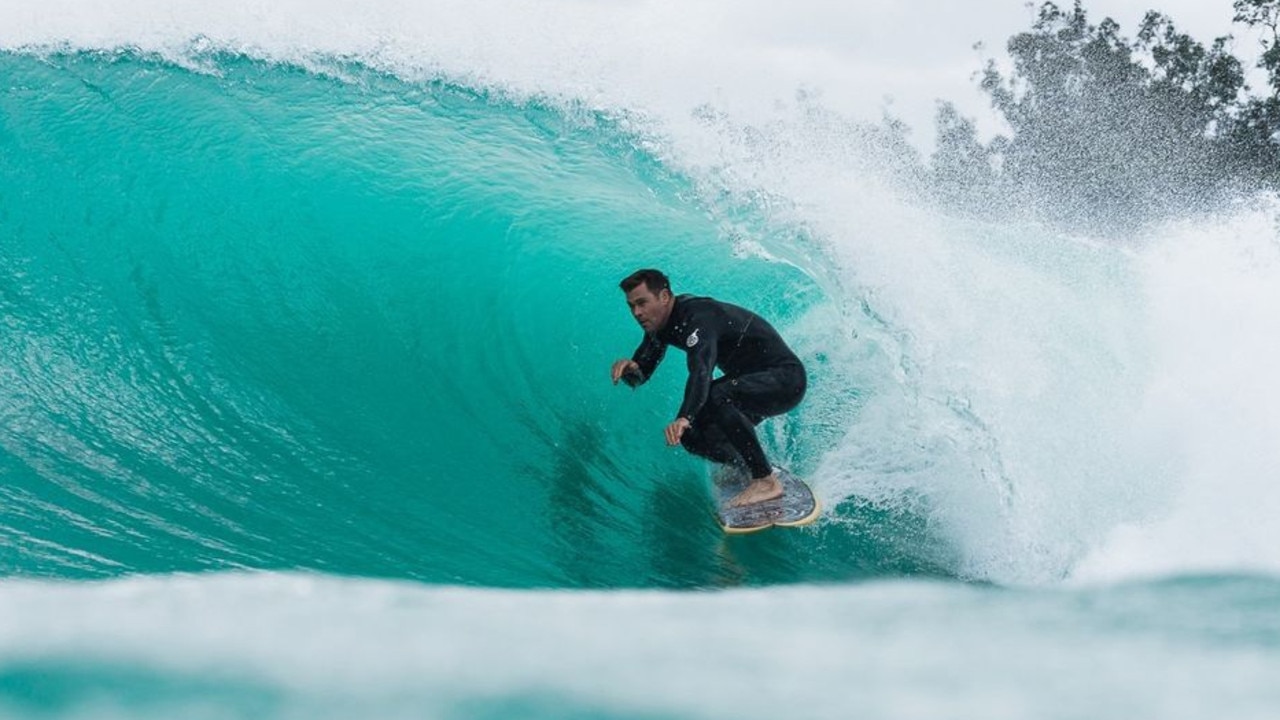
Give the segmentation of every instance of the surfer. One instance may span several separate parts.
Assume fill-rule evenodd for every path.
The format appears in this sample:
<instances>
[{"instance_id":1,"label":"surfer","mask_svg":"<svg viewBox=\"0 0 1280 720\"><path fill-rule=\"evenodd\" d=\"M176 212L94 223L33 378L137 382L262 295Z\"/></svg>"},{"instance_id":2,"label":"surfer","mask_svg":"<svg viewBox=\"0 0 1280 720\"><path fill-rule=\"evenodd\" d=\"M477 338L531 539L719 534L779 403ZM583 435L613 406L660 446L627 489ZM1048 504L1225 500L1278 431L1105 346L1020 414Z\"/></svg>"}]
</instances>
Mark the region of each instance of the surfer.
<instances>
[{"instance_id":1,"label":"surfer","mask_svg":"<svg viewBox=\"0 0 1280 720\"><path fill-rule=\"evenodd\" d=\"M785 413L799 404L807 388L805 367L768 322L746 309L705 297L672 294L667 276L659 270L642 268L620 282L632 314L646 334L631 359L619 359L612 365L612 380L637 387L649 379L671 345L687 353L688 376L682 406L664 432L669 445L682 444L687 451L716 462L746 468L752 480L746 489L730 501L736 507L780 497L784 490L757 438L755 428L764 418ZM713 380L712 372L718 366L724 375Z\"/></svg>"}]
</instances>

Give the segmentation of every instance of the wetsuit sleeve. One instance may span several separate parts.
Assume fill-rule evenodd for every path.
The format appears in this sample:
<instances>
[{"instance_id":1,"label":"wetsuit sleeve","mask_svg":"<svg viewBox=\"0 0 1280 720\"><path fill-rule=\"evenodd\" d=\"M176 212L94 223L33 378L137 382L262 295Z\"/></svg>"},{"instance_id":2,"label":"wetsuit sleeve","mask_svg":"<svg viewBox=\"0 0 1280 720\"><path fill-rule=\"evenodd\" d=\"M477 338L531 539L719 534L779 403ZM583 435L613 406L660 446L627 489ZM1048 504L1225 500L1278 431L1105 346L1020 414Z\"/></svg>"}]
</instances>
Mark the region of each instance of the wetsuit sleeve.
<instances>
[{"instance_id":1,"label":"wetsuit sleeve","mask_svg":"<svg viewBox=\"0 0 1280 720\"><path fill-rule=\"evenodd\" d=\"M640 345L633 354L632 359L641 368L638 378L634 373L622 376L623 382L632 387L636 387L648 381L654 371L663 358L667 348L666 344L652 335L646 334Z\"/></svg>"},{"instance_id":2,"label":"wetsuit sleeve","mask_svg":"<svg viewBox=\"0 0 1280 720\"><path fill-rule=\"evenodd\" d=\"M703 326L701 330L702 334L696 347L688 352L687 359L689 376L686 385L684 399L677 416L692 420L702 408L708 398L713 372L717 359L717 338L711 326Z\"/></svg>"}]
</instances>

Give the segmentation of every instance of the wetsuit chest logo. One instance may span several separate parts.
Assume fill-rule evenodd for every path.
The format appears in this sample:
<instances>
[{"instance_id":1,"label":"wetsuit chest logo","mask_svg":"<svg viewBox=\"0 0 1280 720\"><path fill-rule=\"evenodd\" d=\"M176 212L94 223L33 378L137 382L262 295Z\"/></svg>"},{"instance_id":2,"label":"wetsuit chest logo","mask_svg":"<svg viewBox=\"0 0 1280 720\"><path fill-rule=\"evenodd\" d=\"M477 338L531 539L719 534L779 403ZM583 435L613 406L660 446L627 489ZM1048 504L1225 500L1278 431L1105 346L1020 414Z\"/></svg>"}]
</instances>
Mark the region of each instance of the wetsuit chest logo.
<instances>
[{"instance_id":1,"label":"wetsuit chest logo","mask_svg":"<svg viewBox=\"0 0 1280 720\"><path fill-rule=\"evenodd\" d=\"M688 337L686 340L686 347L691 348L695 346L699 342L698 334L699 330L695 329Z\"/></svg>"}]
</instances>

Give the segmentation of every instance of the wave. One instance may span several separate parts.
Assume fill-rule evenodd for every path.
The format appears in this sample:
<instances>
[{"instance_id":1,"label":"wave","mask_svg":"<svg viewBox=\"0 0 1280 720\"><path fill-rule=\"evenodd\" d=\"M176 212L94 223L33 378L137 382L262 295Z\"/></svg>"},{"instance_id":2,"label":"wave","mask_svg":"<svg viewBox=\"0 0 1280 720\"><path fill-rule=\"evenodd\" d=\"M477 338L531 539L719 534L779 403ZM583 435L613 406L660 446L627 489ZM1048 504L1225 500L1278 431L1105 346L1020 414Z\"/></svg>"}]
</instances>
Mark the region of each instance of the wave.
<instances>
[{"instance_id":1,"label":"wave","mask_svg":"<svg viewBox=\"0 0 1280 720\"><path fill-rule=\"evenodd\" d=\"M448 41L419 56L365 28L337 41L190 40L188 31L122 29L106 22L72 32L25 29L4 37L0 65L11 80L0 100L0 226L3 230L0 469L5 478L0 567L5 574L79 577L227 568L294 569L512 587L709 586L925 574L1019 583L1187 567L1154 545L1163 516L1182 534L1207 497L1231 497L1262 510L1274 504L1259 471L1269 455L1252 441L1240 450L1258 463L1224 468L1222 436L1202 423L1223 396L1245 407L1265 437L1269 348L1226 330L1228 318L1270 302L1267 290L1235 297L1223 289L1273 273L1267 200L1243 200L1240 213L1113 242L1065 236L1030 222L946 217L899 188L875 132L802 95L777 115L691 98L686 88L612 75L605 91L572 67L572 41L519 66L524 43L474 59ZM705 467L662 446L659 432L682 381L671 367L640 394L608 386L604 369L637 342L615 283L632 268L664 266L682 288L747 304L775 320L810 365L815 389L799 412L765 427L772 453L811 479L831 512L817 528L725 543L708 519ZM1187 289L1220 303L1199 329L1259 361L1216 385L1178 356ZM1209 514L1220 531L1196 567L1272 567L1276 562L1226 510Z\"/></svg>"},{"instance_id":2,"label":"wave","mask_svg":"<svg viewBox=\"0 0 1280 720\"><path fill-rule=\"evenodd\" d=\"M4 149L13 158L0 179L9 247L5 257L4 453L6 572L74 576L234 567L309 567L343 573L497 585L705 584L745 574L719 547L701 467L662 448L655 431L680 380L668 371L654 391L629 397L607 383L608 362L637 342L615 283L635 265L658 263L705 292L735 297L789 323L828 303L811 276L765 252L735 254L682 179L644 153L637 138L602 116L507 100L444 82L413 84L349 63L321 73L239 56L209 56L200 71L132 52L0 55L11 78ZM759 560L763 578L821 577L899 563L859 557L859 539L840 536L850 547L836 561ZM821 452L800 438L778 441L798 466L812 468Z\"/></svg>"}]
</instances>

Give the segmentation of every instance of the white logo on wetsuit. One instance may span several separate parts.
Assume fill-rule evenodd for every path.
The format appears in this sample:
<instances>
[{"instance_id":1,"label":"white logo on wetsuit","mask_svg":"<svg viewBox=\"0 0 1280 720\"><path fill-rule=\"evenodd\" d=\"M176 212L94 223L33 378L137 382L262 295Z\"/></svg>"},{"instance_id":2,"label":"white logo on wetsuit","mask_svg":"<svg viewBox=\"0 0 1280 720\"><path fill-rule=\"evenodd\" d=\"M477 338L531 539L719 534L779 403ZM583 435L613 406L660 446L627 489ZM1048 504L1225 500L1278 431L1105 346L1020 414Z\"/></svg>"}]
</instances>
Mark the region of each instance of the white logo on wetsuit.
<instances>
[{"instance_id":1,"label":"white logo on wetsuit","mask_svg":"<svg viewBox=\"0 0 1280 720\"><path fill-rule=\"evenodd\" d=\"M690 348L694 347L699 341L698 334L699 330L695 329L693 333L690 334L686 341L686 346Z\"/></svg>"}]
</instances>

